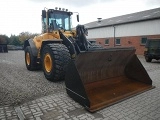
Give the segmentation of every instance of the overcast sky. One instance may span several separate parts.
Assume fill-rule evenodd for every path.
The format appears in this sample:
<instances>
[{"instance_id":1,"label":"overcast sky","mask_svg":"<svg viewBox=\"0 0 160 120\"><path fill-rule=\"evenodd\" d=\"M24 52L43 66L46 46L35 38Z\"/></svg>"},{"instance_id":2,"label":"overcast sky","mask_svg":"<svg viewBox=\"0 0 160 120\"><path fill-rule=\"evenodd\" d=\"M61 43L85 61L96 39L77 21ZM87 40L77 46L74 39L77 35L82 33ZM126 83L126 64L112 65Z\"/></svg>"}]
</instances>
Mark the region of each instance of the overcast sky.
<instances>
[{"instance_id":1,"label":"overcast sky","mask_svg":"<svg viewBox=\"0 0 160 120\"><path fill-rule=\"evenodd\" d=\"M0 30L0 34L5 34L9 36L12 34L18 35L19 33L27 31L33 33L41 33L41 10L45 7L52 9L53 8L58 7L65 8L72 12L79 12L80 16L80 21L79 23L75 22L76 20L76 15L72 17L72 23L74 27L78 24L84 24L95 21L100 17L100 18L104 19L108 18L127 14L156 8L160 7L160 0L0 0Z\"/></svg>"}]
</instances>

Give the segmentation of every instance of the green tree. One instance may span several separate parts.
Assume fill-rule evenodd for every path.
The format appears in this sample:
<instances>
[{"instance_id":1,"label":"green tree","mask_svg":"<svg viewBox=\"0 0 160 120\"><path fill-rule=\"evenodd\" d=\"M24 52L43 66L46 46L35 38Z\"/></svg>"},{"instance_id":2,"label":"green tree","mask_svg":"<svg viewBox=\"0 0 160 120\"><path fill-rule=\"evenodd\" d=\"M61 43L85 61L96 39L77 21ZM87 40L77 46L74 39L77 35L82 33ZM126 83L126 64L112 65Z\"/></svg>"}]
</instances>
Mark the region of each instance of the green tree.
<instances>
[{"instance_id":1,"label":"green tree","mask_svg":"<svg viewBox=\"0 0 160 120\"><path fill-rule=\"evenodd\" d=\"M0 35L0 44L8 44L10 40L8 36L4 35Z\"/></svg>"},{"instance_id":2,"label":"green tree","mask_svg":"<svg viewBox=\"0 0 160 120\"><path fill-rule=\"evenodd\" d=\"M12 45L19 46L21 45L21 41L19 41L19 36L13 35L11 35L10 38L10 43L8 44Z\"/></svg>"},{"instance_id":3,"label":"green tree","mask_svg":"<svg viewBox=\"0 0 160 120\"><path fill-rule=\"evenodd\" d=\"M23 44L25 40L32 38L35 38L33 37L39 34L36 33L32 34L34 33L25 32L21 32L19 35L19 40L21 43L22 44Z\"/></svg>"},{"instance_id":4,"label":"green tree","mask_svg":"<svg viewBox=\"0 0 160 120\"><path fill-rule=\"evenodd\" d=\"M0 44L7 44L12 45L19 46L23 45L25 40L32 38L33 38L39 34L36 33L22 32L17 36L16 35L12 35L9 37L5 35L1 35L0 33Z\"/></svg>"}]
</instances>

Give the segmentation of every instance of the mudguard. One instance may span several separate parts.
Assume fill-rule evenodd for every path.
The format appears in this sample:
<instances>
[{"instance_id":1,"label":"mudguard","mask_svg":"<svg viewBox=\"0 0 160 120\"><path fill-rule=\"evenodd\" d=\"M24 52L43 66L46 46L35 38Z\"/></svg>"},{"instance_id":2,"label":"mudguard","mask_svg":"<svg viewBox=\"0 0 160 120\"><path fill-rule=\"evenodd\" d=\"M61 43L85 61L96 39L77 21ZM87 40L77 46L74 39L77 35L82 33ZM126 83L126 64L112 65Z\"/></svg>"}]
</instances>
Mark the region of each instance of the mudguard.
<instances>
[{"instance_id":1,"label":"mudguard","mask_svg":"<svg viewBox=\"0 0 160 120\"><path fill-rule=\"evenodd\" d=\"M32 53L34 57L35 55L35 58L38 54L38 50L35 45L33 39L29 39L25 41L24 44L24 51L26 47L29 46L31 47Z\"/></svg>"}]
</instances>

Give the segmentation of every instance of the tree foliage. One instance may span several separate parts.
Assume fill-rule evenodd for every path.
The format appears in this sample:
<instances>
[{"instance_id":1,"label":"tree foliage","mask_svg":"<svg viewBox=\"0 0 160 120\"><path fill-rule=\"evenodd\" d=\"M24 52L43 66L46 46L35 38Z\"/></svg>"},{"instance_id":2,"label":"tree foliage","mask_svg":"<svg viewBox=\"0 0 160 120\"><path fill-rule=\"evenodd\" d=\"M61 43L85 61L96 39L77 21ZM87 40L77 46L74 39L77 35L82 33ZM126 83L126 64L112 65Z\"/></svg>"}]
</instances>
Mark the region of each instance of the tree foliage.
<instances>
[{"instance_id":1,"label":"tree foliage","mask_svg":"<svg viewBox=\"0 0 160 120\"><path fill-rule=\"evenodd\" d=\"M20 39L21 43L24 43L24 41L30 38L34 38L34 36L39 35L35 33L33 34L34 33L25 32L21 32L19 35L19 41Z\"/></svg>"},{"instance_id":2,"label":"tree foliage","mask_svg":"<svg viewBox=\"0 0 160 120\"><path fill-rule=\"evenodd\" d=\"M0 44L6 44L18 46L22 46L24 43L24 41L30 38L35 38L33 37L39 34L36 33L22 32L18 35L12 35L9 37L5 35L1 35L0 33Z\"/></svg>"},{"instance_id":3,"label":"tree foliage","mask_svg":"<svg viewBox=\"0 0 160 120\"><path fill-rule=\"evenodd\" d=\"M5 35L0 35L0 44L8 44L9 42L9 37Z\"/></svg>"},{"instance_id":4,"label":"tree foliage","mask_svg":"<svg viewBox=\"0 0 160 120\"><path fill-rule=\"evenodd\" d=\"M19 37L14 35L11 35L10 38L10 43L8 44L18 46L22 45L20 41L19 42Z\"/></svg>"}]
</instances>

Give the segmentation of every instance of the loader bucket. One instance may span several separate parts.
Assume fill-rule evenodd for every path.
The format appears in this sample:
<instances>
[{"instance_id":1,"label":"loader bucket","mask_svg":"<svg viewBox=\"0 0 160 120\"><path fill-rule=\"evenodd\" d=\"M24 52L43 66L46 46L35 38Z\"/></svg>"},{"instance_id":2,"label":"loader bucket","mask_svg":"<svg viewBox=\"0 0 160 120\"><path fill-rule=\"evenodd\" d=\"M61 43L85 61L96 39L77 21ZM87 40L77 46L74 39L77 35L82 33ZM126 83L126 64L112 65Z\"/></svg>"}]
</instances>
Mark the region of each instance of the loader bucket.
<instances>
[{"instance_id":1,"label":"loader bucket","mask_svg":"<svg viewBox=\"0 0 160 120\"><path fill-rule=\"evenodd\" d=\"M67 68L65 81L67 94L76 101L86 108L91 112L93 112L100 109L111 105L138 94L150 89L154 88L152 85L152 81L144 68L139 60L135 54L135 49L133 48L111 48L109 49L92 51L80 53L76 58L75 60L71 60Z\"/></svg>"}]
</instances>

